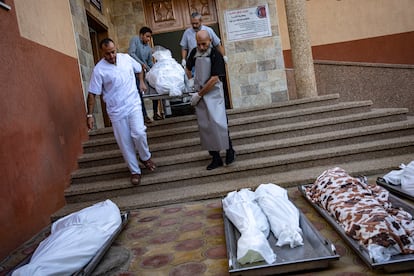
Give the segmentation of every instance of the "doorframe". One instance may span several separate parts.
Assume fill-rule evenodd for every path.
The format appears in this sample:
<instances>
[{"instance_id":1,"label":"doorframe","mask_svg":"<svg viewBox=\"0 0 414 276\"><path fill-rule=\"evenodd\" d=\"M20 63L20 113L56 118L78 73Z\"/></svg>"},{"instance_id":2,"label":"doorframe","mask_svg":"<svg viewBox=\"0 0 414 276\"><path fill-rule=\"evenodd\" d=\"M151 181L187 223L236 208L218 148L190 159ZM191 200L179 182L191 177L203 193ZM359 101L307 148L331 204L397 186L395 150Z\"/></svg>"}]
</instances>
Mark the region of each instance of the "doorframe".
<instances>
[{"instance_id":1,"label":"doorframe","mask_svg":"<svg viewBox=\"0 0 414 276\"><path fill-rule=\"evenodd\" d=\"M104 38L108 37L108 28L89 12L86 9L86 14L89 31L90 38L92 51L94 62L94 64L98 63L101 58L99 47L99 42ZM101 110L103 118L104 126L109 127L111 126L111 122L106 110L106 105L103 99L102 94L100 97L100 102Z\"/></svg>"},{"instance_id":2,"label":"doorframe","mask_svg":"<svg viewBox=\"0 0 414 276\"><path fill-rule=\"evenodd\" d=\"M191 26L190 14L191 14L190 8L191 6L189 2L191 0L176 0L177 6L184 10L184 6L189 8L189 13L186 18L183 18L182 21L183 25L182 28L177 28L172 29L169 27L165 28L165 31L157 27L156 31L153 30L153 37L159 34L170 33L178 31L184 31ZM219 32L219 37L221 41L222 46L224 47L222 36L222 29L219 22L218 18L219 18L216 0L211 0L212 4L208 7L214 8L215 21L204 22L204 17L203 20L203 24L207 26L213 24L217 24L217 28ZM233 107L231 89L229 80L228 67L225 63L225 73L226 71L225 81L223 84L226 88L224 92L227 90L228 109L232 109ZM145 22L148 26L152 26L154 22L151 22L151 16L147 13L151 13L154 11L147 6L151 4L151 0L143 0L142 2L144 10L145 16ZM182 12L177 16L183 16L188 12ZM177 61L180 62L180 60Z\"/></svg>"}]
</instances>

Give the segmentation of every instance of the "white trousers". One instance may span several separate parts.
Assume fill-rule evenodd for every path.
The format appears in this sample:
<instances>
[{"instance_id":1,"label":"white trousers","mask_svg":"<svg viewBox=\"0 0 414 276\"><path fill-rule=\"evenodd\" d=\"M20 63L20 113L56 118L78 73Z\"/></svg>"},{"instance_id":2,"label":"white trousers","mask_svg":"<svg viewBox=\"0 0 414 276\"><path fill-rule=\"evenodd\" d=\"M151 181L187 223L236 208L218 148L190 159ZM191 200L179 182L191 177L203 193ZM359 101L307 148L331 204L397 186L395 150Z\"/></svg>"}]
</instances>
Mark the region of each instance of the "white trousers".
<instances>
[{"instance_id":1,"label":"white trousers","mask_svg":"<svg viewBox=\"0 0 414 276\"><path fill-rule=\"evenodd\" d=\"M147 142L146 127L144 124L143 117L141 109L136 109L122 119L112 123L114 135L118 145L122 153L124 159L127 164L131 174L141 174L141 169L140 169L136 153L138 152L139 158L144 161L148 160L151 156Z\"/></svg>"}]
</instances>

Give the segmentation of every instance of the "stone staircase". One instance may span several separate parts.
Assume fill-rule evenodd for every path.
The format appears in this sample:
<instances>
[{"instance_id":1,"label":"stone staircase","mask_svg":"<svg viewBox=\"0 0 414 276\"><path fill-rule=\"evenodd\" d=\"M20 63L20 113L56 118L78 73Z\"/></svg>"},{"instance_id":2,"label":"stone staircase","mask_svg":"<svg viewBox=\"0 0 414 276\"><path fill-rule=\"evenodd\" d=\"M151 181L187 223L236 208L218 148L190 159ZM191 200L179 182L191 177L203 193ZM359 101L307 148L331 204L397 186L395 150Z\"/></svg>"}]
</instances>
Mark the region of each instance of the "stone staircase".
<instances>
[{"instance_id":1,"label":"stone staircase","mask_svg":"<svg viewBox=\"0 0 414 276\"><path fill-rule=\"evenodd\" d=\"M144 169L140 186L132 186L129 181L129 172L123 160L110 128L97 130L90 134L90 140L84 143L84 153L79 159L79 169L72 174L72 185L65 190L66 205L52 216L52 221L65 215L109 198L117 204L121 210L142 208L180 202L225 196L229 191L249 187L254 188L263 183L273 183L286 187L311 183L323 171L334 166L341 166L351 174L368 176L381 175L397 167L402 163L407 163L414 159L414 117L407 116L408 110L404 108L395 108L373 109L371 101L341 102L337 94L314 97L252 108L232 110L228 111L230 131L237 157L235 163L210 171L205 170L210 158L206 150L201 150L195 114L153 122L147 129L149 145L157 166L156 171L151 173Z\"/></svg>"}]
</instances>

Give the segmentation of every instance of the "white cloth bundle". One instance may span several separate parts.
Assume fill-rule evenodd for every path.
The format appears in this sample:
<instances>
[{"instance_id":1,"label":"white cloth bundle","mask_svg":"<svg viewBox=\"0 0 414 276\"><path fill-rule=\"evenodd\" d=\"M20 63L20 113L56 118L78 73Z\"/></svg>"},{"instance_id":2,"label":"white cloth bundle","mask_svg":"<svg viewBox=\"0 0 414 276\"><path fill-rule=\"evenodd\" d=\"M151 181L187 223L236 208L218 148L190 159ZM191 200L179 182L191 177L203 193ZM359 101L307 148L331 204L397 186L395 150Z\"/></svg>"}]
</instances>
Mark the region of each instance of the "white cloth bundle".
<instances>
[{"instance_id":1,"label":"white cloth bundle","mask_svg":"<svg viewBox=\"0 0 414 276\"><path fill-rule=\"evenodd\" d=\"M186 89L185 78L185 72L182 66L176 62L176 61L172 56L170 50L164 48L156 45L153 55L156 61L152 68L146 75L146 79L151 86L155 88L156 92L159 94L167 94L170 96L181 96Z\"/></svg>"},{"instance_id":2,"label":"white cloth bundle","mask_svg":"<svg viewBox=\"0 0 414 276\"><path fill-rule=\"evenodd\" d=\"M223 209L228 219L233 223L240 233L241 235L237 243L237 261L242 264L251 263L264 260L269 264L273 263L276 259L276 256L269 244L267 237L270 231L269 229L269 225L265 216L255 201L255 193L247 189L243 189L238 192L235 191L228 193L226 197L222 200L223 205Z\"/></svg>"},{"instance_id":3,"label":"white cloth bundle","mask_svg":"<svg viewBox=\"0 0 414 276\"><path fill-rule=\"evenodd\" d=\"M52 224L50 236L40 243L38 247L35 251L29 263L19 268L13 272L12 276L34 276L57 275L71 275L85 266L118 228L121 224L121 217L119 208L110 200L106 200L64 217Z\"/></svg>"},{"instance_id":4,"label":"white cloth bundle","mask_svg":"<svg viewBox=\"0 0 414 276\"><path fill-rule=\"evenodd\" d=\"M414 161L411 161L408 165L402 164L399 166L400 170L393 170L385 175L384 174L383 178L387 183L395 185L401 185L401 188L414 191Z\"/></svg>"},{"instance_id":5,"label":"white cloth bundle","mask_svg":"<svg viewBox=\"0 0 414 276\"><path fill-rule=\"evenodd\" d=\"M288 198L287 191L279 186L271 183L267 184L261 184L255 191L257 202L265 214L270 224L271 231L277 239L276 246L290 245L291 249L297 246L303 245L302 231L299 225L299 211Z\"/></svg>"}]
</instances>

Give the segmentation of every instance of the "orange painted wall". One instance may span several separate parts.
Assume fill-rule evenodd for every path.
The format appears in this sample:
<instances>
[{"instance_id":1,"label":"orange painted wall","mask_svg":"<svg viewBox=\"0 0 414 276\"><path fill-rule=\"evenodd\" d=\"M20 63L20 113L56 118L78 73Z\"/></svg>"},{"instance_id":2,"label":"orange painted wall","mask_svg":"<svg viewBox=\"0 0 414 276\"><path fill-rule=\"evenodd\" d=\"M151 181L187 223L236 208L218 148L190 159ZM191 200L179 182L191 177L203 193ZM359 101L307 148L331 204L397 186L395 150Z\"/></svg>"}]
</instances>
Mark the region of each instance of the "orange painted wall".
<instances>
[{"instance_id":1,"label":"orange painted wall","mask_svg":"<svg viewBox=\"0 0 414 276\"><path fill-rule=\"evenodd\" d=\"M414 11L413 0L400 0L396 1L382 0L343 0L338 1L314 0L309 0L305 2L307 28L312 47L312 51L314 60L322 60L375 63L408 64L414 64L414 52L411 48L414 43ZM292 68L290 45L285 9L284 0L276 0L279 23L279 27L286 68Z\"/></svg>"},{"instance_id":2,"label":"orange painted wall","mask_svg":"<svg viewBox=\"0 0 414 276\"><path fill-rule=\"evenodd\" d=\"M414 41L414 32L406 32L408 33L403 33L378 37L328 44L324 45L312 46L313 60L320 60L343 61L354 62L379 63L400 64L407 64L414 65L414 53L413 49ZM285 64L288 69L293 67L290 49L283 51Z\"/></svg>"},{"instance_id":3,"label":"orange painted wall","mask_svg":"<svg viewBox=\"0 0 414 276\"><path fill-rule=\"evenodd\" d=\"M77 158L82 152L81 143L87 139L87 131L85 125L85 107L77 59L63 54L49 48L20 37L13 1L6 1L12 8L9 12L0 8L0 50L0 92L1 96L0 107L0 224L0 260L6 257L9 253L50 223L50 215L64 205L63 190L69 185L70 173L77 167Z\"/></svg>"}]
</instances>

